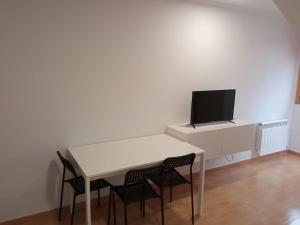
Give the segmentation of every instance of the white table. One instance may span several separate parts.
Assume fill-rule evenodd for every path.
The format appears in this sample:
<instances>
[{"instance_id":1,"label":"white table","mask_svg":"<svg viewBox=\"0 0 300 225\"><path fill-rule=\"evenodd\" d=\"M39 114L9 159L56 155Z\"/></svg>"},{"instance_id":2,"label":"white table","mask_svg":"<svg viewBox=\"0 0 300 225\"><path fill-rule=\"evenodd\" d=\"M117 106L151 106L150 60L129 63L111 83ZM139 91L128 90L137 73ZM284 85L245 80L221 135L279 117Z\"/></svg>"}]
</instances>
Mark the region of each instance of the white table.
<instances>
[{"instance_id":1,"label":"white table","mask_svg":"<svg viewBox=\"0 0 300 225\"><path fill-rule=\"evenodd\" d=\"M191 153L195 153L197 157L196 160L200 159L200 169L198 199L198 204L197 213L201 216L203 212L204 196L204 178L205 170L204 151L192 145L172 137L166 134L161 134L159 135L155 135L110 142L105 142L101 143L69 148L68 150L71 156L81 171L83 176L85 177L86 203L86 224L91 225L90 185L90 181L101 178L106 178L115 175L122 174L131 169L136 168L154 165L161 163L165 158L170 157L179 156Z\"/></svg>"}]
</instances>

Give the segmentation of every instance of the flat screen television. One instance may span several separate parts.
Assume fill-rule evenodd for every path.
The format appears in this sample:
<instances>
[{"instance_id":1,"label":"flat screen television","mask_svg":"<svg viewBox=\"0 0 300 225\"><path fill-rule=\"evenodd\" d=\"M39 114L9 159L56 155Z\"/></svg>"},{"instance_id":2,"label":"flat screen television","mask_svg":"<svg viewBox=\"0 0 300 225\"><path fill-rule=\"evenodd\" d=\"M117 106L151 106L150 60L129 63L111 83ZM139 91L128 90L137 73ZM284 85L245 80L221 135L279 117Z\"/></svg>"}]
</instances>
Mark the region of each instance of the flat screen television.
<instances>
[{"instance_id":1,"label":"flat screen television","mask_svg":"<svg viewBox=\"0 0 300 225\"><path fill-rule=\"evenodd\" d=\"M192 94L191 117L190 122L191 125L206 123L226 121L233 121L234 110L235 98L236 90L232 89L230 90L223 90L201 91L193 91Z\"/></svg>"}]
</instances>

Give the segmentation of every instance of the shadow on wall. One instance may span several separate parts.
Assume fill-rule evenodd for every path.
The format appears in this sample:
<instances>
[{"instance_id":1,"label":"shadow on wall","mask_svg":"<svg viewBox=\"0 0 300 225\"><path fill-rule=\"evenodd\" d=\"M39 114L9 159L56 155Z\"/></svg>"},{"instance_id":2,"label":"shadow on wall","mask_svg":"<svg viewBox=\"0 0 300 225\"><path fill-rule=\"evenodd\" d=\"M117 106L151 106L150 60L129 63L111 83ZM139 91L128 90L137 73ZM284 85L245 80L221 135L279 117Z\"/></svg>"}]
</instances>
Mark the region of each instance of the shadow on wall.
<instances>
[{"instance_id":1,"label":"shadow on wall","mask_svg":"<svg viewBox=\"0 0 300 225\"><path fill-rule=\"evenodd\" d=\"M62 172L62 167L59 161L53 160L49 163L48 169L47 180L46 190L47 196L47 201L50 203L48 204L56 208L59 206L60 196L61 187L62 183L62 176L63 170ZM64 204L65 206L68 202L69 196L71 196L71 188L66 185L65 184L64 195Z\"/></svg>"}]
</instances>

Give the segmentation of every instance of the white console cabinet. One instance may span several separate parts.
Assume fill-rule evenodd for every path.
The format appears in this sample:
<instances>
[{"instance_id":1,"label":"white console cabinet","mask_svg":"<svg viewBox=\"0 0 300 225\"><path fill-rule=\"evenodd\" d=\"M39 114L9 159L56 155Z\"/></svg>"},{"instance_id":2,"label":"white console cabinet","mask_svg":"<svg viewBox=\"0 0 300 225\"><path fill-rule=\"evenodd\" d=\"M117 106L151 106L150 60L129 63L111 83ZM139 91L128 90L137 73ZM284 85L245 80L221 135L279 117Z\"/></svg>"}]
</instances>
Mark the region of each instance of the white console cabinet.
<instances>
[{"instance_id":1,"label":"white console cabinet","mask_svg":"<svg viewBox=\"0 0 300 225\"><path fill-rule=\"evenodd\" d=\"M166 133L181 140L185 141L198 147L206 151L205 155L206 159L212 159L217 157L244 151L251 150L255 150L256 136L257 128L257 124L250 123L243 121L238 120L234 120L234 123L229 122L223 123L203 125L196 126L196 128L188 127L184 124L171 125L166 128Z\"/></svg>"}]
</instances>

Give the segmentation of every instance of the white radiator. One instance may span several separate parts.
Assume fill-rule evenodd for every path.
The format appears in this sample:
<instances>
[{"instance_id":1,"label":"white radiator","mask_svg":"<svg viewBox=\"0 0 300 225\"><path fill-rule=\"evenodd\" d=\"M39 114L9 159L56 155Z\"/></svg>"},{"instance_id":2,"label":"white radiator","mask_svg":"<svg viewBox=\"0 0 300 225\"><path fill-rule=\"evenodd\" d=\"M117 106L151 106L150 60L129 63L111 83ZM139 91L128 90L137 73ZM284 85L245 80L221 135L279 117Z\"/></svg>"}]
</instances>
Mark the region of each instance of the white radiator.
<instances>
[{"instance_id":1,"label":"white radiator","mask_svg":"<svg viewBox=\"0 0 300 225\"><path fill-rule=\"evenodd\" d=\"M266 155L285 150L287 150L288 142L288 138L289 128L288 121L289 120L286 119L282 120L272 121L260 123L258 132L257 145L258 152L260 156Z\"/></svg>"}]
</instances>

